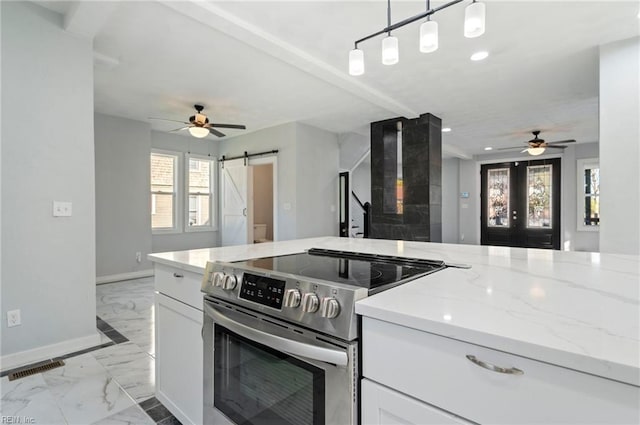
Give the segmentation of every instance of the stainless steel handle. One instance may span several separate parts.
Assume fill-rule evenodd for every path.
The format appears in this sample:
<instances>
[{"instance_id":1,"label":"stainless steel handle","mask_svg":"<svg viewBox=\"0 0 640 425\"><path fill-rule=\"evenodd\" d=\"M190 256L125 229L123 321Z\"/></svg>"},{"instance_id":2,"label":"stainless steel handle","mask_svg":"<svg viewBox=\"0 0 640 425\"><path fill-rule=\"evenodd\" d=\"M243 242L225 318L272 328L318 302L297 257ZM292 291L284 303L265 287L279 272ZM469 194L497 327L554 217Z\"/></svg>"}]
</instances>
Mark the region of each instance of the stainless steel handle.
<instances>
[{"instance_id":1,"label":"stainless steel handle","mask_svg":"<svg viewBox=\"0 0 640 425\"><path fill-rule=\"evenodd\" d=\"M213 319L217 323L242 336L259 343L275 349L292 355L296 355L323 362L344 366L348 365L348 357L346 352L317 346L292 340L274 335L255 329L231 319L218 311L213 307L205 303L204 306L205 313Z\"/></svg>"},{"instance_id":2,"label":"stainless steel handle","mask_svg":"<svg viewBox=\"0 0 640 425\"><path fill-rule=\"evenodd\" d=\"M488 363L478 360L475 356L471 355L466 355L466 358L475 364L483 368L496 372L505 374L518 375L523 375L524 373L523 371L514 367L509 368L505 368Z\"/></svg>"},{"instance_id":3,"label":"stainless steel handle","mask_svg":"<svg viewBox=\"0 0 640 425\"><path fill-rule=\"evenodd\" d=\"M182 274L180 274L176 272L174 272L173 275L176 278L182 278L185 276Z\"/></svg>"}]
</instances>

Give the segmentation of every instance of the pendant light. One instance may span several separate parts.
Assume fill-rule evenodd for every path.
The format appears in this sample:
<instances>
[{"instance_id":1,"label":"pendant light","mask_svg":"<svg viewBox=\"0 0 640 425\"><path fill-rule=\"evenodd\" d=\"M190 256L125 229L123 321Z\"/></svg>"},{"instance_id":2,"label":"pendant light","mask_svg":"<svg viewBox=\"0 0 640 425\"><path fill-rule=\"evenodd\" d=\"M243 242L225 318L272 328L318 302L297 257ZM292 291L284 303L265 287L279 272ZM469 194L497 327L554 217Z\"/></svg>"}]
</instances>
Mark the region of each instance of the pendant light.
<instances>
[{"instance_id":1,"label":"pendant light","mask_svg":"<svg viewBox=\"0 0 640 425\"><path fill-rule=\"evenodd\" d=\"M349 52L349 74L353 76L358 76L364 74L365 69L364 58L364 54L362 50L355 48Z\"/></svg>"},{"instance_id":2,"label":"pendant light","mask_svg":"<svg viewBox=\"0 0 640 425\"><path fill-rule=\"evenodd\" d=\"M188 132L194 137L199 138L203 138L209 135L209 130L206 128L194 126L195 127L189 127Z\"/></svg>"},{"instance_id":3,"label":"pendant light","mask_svg":"<svg viewBox=\"0 0 640 425\"><path fill-rule=\"evenodd\" d=\"M385 65L393 65L399 62L399 54L398 39L392 36L390 31L388 31L387 36L382 41L382 63ZM391 13L390 0L387 0L388 4L387 13L387 24L388 24L387 28L391 27Z\"/></svg>"},{"instance_id":4,"label":"pendant light","mask_svg":"<svg viewBox=\"0 0 640 425\"><path fill-rule=\"evenodd\" d=\"M430 16L465 0L452 0L441 6L430 9L430 0L426 0L426 11L391 25L391 11L390 0L387 0L387 26L380 30L356 41L354 49L349 52L349 74L355 76L364 75L365 68L363 51L358 48L359 43L363 42L386 33L386 37L382 41L382 52L381 57L383 65L393 65L399 62L399 43L397 38L391 35L393 31L426 17L426 21L421 24L419 46L421 52L428 53L433 52L439 48L438 22L432 21ZM468 38L478 37L485 32L485 5L477 0L473 0L465 9L464 35Z\"/></svg>"},{"instance_id":5,"label":"pendant light","mask_svg":"<svg viewBox=\"0 0 640 425\"><path fill-rule=\"evenodd\" d=\"M420 51L424 53L429 53L433 52L438 49L438 23L431 20L431 15L428 15L426 21L420 27L420 39L419 41ZM427 0L426 7L427 13L430 9L430 0Z\"/></svg>"},{"instance_id":6,"label":"pendant light","mask_svg":"<svg viewBox=\"0 0 640 425\"><path fill-rule=\"evenodd\" d=\"M382 40L382 63L385 65L393 65L398 63L399 59L398 38L389 35Z\"/></svg>"},{"instance_id":7,"label":"pendant light","mask_svg":"<svg viewBox=\"0 0 640 425\"><path fill-rule=\"evenodd\" d=\"M465 11L464 32L464 36L468 38L474 38L482 35L485 31L485 4L475 1L466 7Z\"/></svg>"}]
</instances>

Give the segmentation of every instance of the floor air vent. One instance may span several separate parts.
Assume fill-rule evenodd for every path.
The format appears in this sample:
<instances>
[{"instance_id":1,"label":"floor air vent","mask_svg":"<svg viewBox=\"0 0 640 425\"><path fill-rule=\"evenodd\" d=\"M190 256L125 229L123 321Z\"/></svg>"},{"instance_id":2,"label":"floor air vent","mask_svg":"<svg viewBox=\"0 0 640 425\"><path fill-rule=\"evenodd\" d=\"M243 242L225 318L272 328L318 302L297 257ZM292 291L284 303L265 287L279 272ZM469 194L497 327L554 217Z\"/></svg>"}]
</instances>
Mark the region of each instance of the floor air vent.
<instances>
[{"instance_id":1,"label":"floor air vent","mask_svg":"<svg viewBox=\"0 0 640 425\"><path fill-rule=\"evenodd\" d=\"M21 370L10 374L8 376L9 381L11 381L29 376L63 366L65 365L64 361L60 360L56 360L48 363L42 364L26 369Z\"/></svg>"}]
</instances>

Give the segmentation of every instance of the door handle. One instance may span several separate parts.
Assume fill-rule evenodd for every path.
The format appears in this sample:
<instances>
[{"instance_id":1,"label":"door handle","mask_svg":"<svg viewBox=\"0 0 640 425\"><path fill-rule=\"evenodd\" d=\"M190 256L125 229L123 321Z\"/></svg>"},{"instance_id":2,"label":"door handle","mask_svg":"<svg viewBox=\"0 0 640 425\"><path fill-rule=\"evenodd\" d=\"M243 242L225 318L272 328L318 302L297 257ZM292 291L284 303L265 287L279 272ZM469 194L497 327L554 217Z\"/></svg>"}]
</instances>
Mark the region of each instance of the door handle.
<instances>
[{"instance_id":1,"label":"door handle","mask_svg":"<svg viewBox=\"0 0 640 425\"><path fill-rule=\"evenodd\" d=\"M243 216L245 216L246 218L247 214L247 208L243 208Z\"/></svg>"},{"instance_id":2,"label":"door handle","mask_svg":"<svg viewBox=\"0 0 640 425\"><path fill-rule=\"evenodd\" d=\"M346 366L348 363L348 357L346 351L320 347L302 342L292 340L268 333L236 321L226 316L214 307L205 302L204 305L204 313L211 318L213 322L225 327L243 337L288 354L301 356L309 359L341 366Z\"/></svg>"}]
</instances>

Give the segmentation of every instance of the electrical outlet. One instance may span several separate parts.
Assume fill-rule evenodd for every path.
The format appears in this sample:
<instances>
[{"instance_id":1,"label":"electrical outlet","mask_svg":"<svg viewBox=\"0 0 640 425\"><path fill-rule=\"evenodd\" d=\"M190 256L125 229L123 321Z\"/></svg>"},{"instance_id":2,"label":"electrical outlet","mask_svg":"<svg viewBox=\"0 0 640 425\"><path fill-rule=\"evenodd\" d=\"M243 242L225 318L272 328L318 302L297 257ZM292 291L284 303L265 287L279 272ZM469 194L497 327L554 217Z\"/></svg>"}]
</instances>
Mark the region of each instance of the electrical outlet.
<instances>
[{"instance_id":1,"label":"electrical outlet","mask_svg":"<svg viewBox=\"0 0 640 425\"><path fill-rule=\"evenodd\" d=\"M7 312L7 327L12 327L16 326L21 325L21 316L19 308L18 310L14 310L10 311Z\"/></svg>"},{"instance_id":2,"label":"electrical outlet","mask_svg":"<svg viewBox=\"0 0 640 425\"><path fill-rule=\"evenodd\" d=\"M139 264L140 262L141 264L142 260L141 252L136 252L136 260Z\"/></svg>"}]
</instances>

